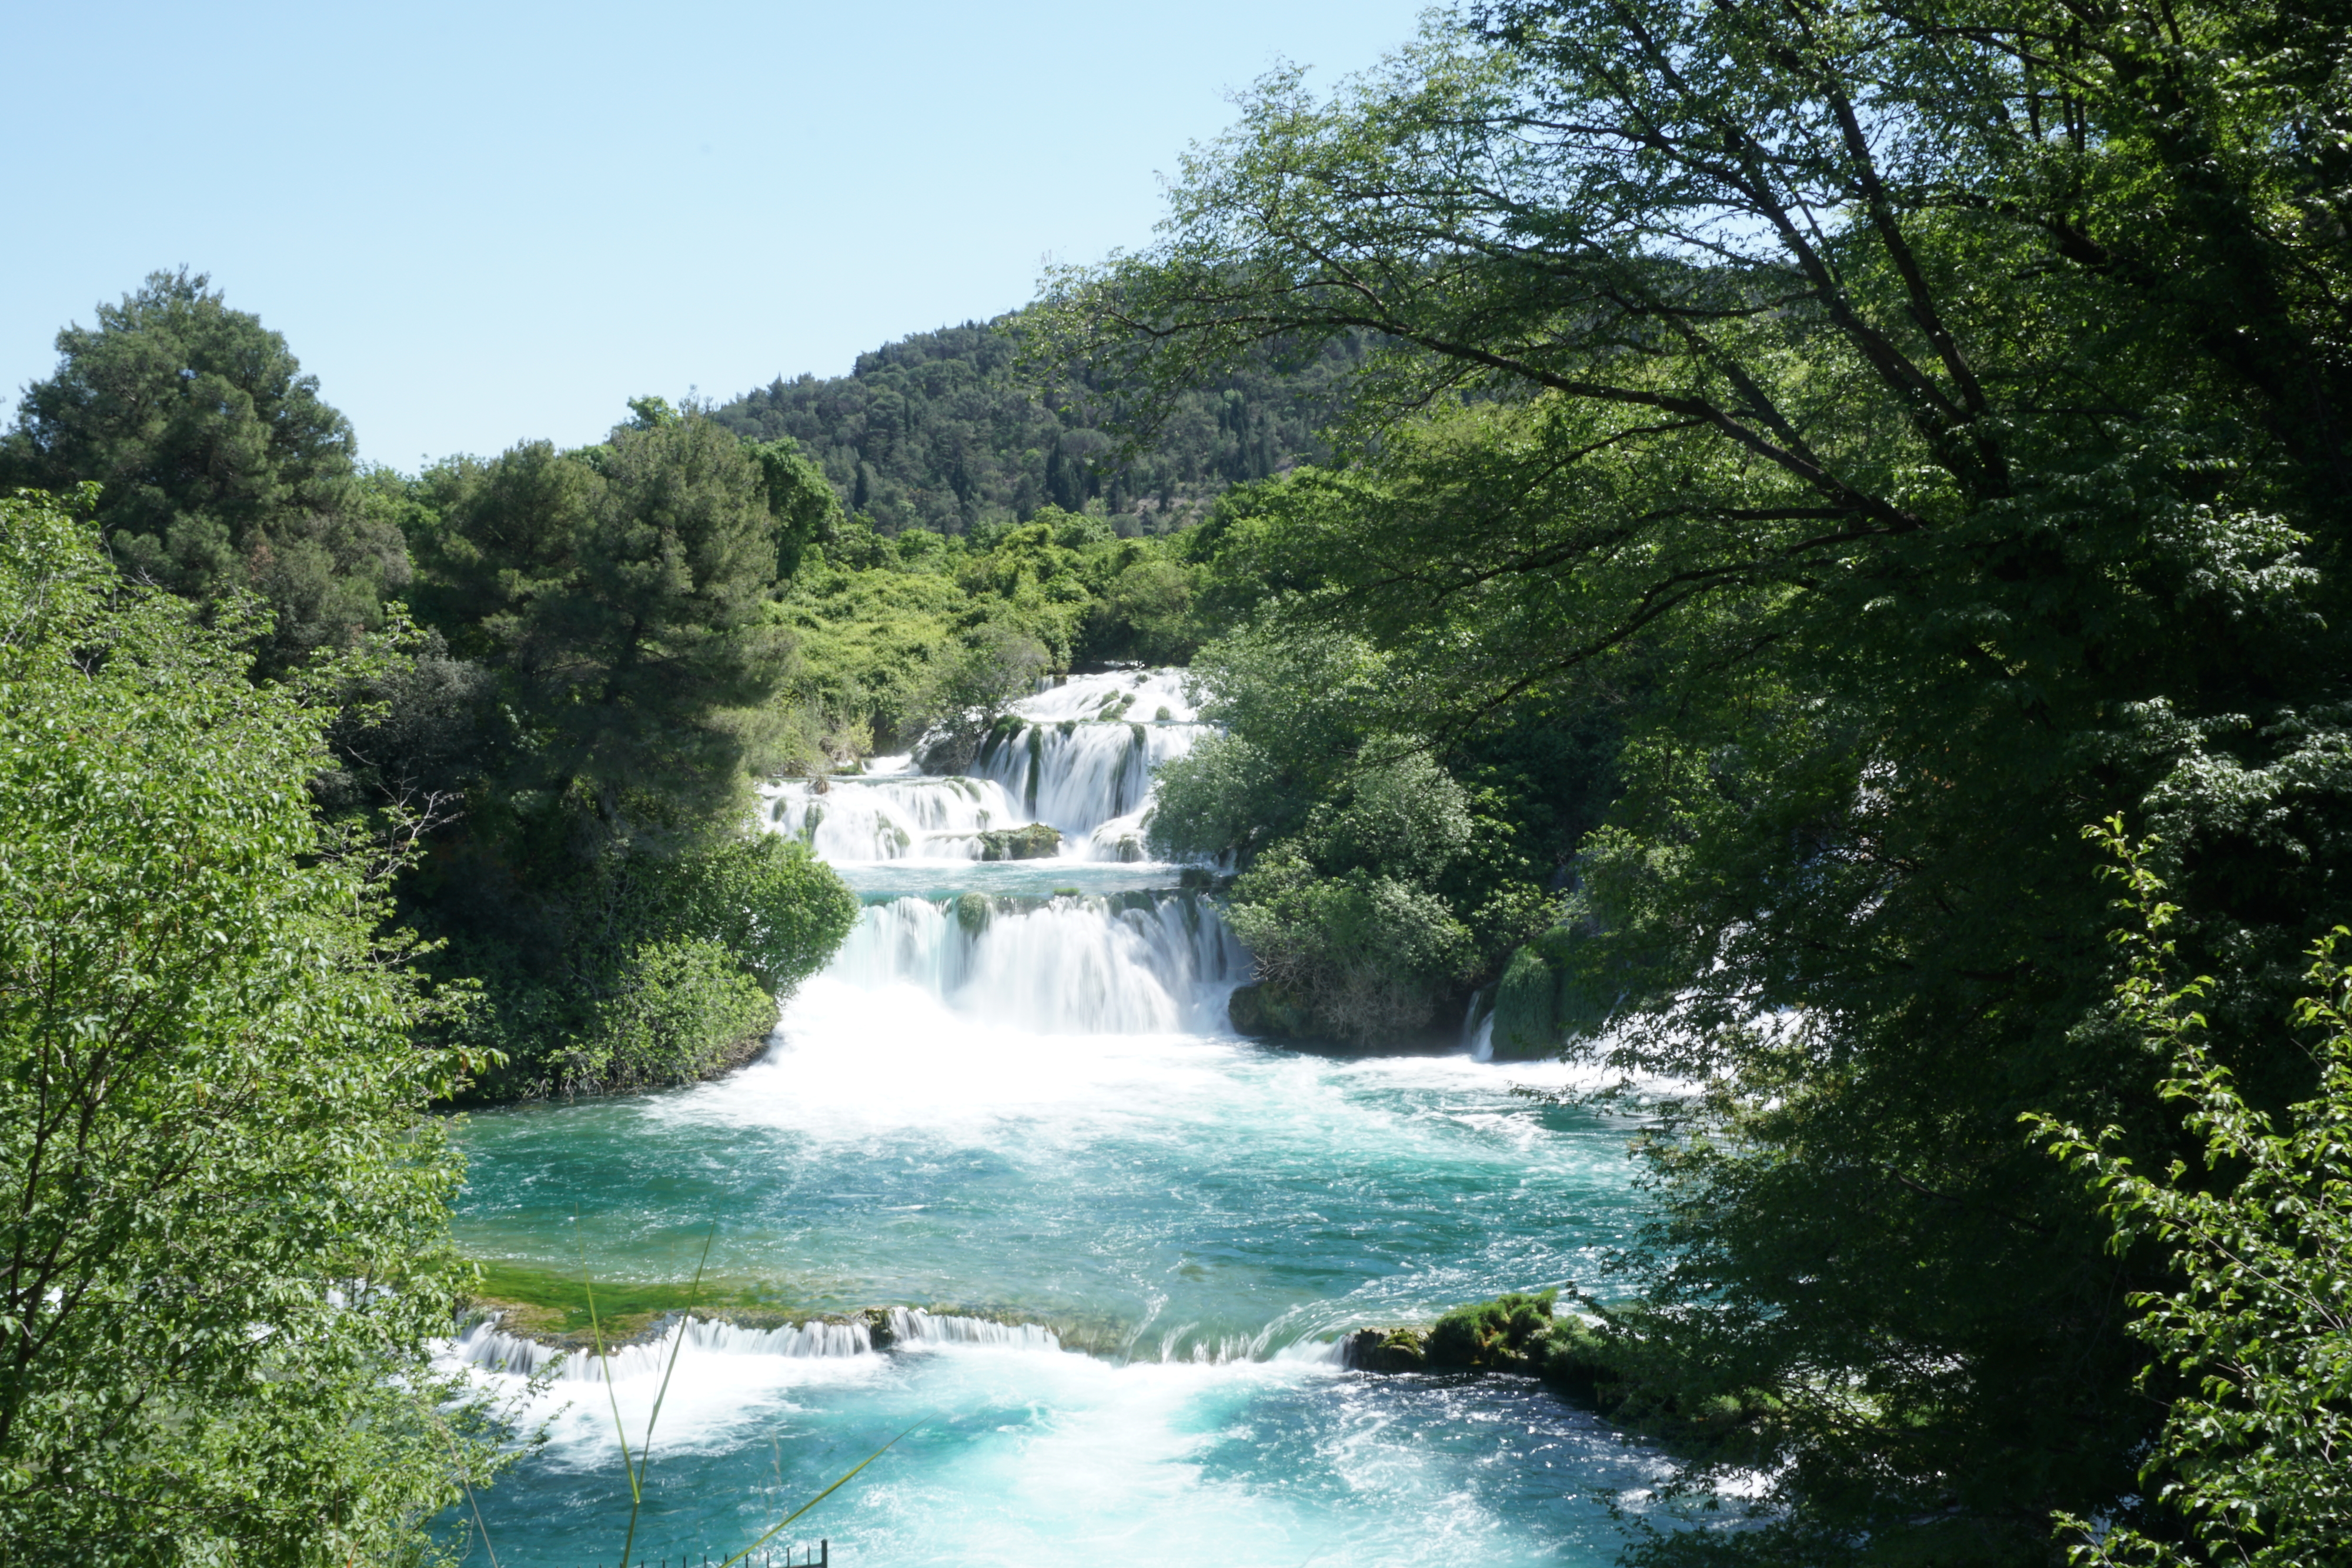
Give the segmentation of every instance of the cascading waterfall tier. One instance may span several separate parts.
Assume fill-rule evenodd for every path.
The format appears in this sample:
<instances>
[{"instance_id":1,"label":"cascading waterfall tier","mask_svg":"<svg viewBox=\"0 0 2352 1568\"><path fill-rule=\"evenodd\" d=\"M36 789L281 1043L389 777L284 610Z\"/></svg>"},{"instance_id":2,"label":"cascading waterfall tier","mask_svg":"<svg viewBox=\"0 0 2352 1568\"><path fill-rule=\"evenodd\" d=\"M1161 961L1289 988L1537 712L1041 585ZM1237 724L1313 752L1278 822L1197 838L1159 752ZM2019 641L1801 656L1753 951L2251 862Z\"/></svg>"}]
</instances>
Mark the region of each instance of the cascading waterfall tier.
<instances>
[{"instance_id":1,"label":"cascading waterfall tier","mask_svg":"<svg viewBox=\"0 0 2352 1568\"><path fill-rule=\"evenodd\" d=\"M911 758L877 759L875 771L770 785L767 821L774 830L799 838L828 862L844 865L907 860L975 861L987 857L987 834L1042 823L1062 835L1057 856L1066 860L1142 862L1154 777L1164 763L1185 755L1206 729L1182 692L1182 672L1160 669L1076 677L1014 705L986 737L970 776L927 776L912 769Z\"/></svg>"},{"instance_id":2,"label":"cascading waterfall tier","mask_svg":"<svg viewBox=\"0 0 2352 1568\"><path fill-rule=\"evenodd\" d=\"M950 899L900 898L870 905L824 973L826 978L868 992L907 985L990 1023L1042 1033L1162 1033L1214 1023L1213 1012L1245 972L1247 957L1212 903L1191 891L1024 898L966 893Z\"/></svg>"},{"instance_id":3,"label":"cascading waterfall tier","mask_svg":"<svg viewBox=\"0 0 2352 1568\"><path fill-rule=\"evenodd\" d=\"M572 1384L661 1376L673 1352L703 1355L765 1355L793 1359L849 1357L877 1353L877 1334L866 1322L819 1320L764 1331L688 1316L680 1319L654 1339L610 1348L602 1356L592 1351L571 1352L505 1333L493 1319L474 1323L448 1345L448 1361L531 1378L563 1357L558 1379ZM1059 1350L1060 1343L1054 1332L1035 1324L1004 1322L958 1314L934 1314L919 1308L893 1307L879 1313L888 1328L883 1344L916 1348L942 1345L983 1345L1025 1350Z\"/></svg>"},{"instance_id":4,"label":"cascading waterfall tier","mask_svg":"<svg viewBox=\"0 0 2352 1568\"><path fill-rule=\"evenodd\" d=\"M818 858L835 864L915 859L973 861L982 858L982 833L993 829L1019 826L1027 821L996 780L907 774L828 779L822 793L806 782L775 787L768 813L771 826L808 844Z\"/></svg>"}]
</instances>

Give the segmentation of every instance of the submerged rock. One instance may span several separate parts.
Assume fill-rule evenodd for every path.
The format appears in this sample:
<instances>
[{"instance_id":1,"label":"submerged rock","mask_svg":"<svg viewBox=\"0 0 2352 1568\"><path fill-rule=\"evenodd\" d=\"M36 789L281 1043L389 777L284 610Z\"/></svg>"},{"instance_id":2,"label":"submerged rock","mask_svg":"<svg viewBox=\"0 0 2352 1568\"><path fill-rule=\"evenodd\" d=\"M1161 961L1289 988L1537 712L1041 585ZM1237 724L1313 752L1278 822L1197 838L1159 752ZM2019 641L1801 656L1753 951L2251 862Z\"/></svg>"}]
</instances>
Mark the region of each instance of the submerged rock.
<instances>
[{"instance_id":1,"label":"submerged rock","mask_svg":"<svg viewBox=\"0 0 2352 1568\"><path fill-rule=\"evenodd\" d=\"M1020 828L985 831L978 835L982 847L981 860L988 862L1016 861L1052 858L1057 854L1063 839L1060 831L1038 821Z\"/></svg>"}]
</instances>

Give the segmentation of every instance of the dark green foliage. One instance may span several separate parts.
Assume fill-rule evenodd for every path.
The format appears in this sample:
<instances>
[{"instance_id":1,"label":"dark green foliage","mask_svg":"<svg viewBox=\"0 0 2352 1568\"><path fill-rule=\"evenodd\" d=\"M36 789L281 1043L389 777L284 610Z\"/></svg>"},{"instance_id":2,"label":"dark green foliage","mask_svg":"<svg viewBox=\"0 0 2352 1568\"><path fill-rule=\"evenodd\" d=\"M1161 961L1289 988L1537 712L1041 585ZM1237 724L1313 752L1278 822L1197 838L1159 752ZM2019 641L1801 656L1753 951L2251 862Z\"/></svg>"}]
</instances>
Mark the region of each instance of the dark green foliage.
<instances>
[{"instance_id":1,"label":"dark green foliage","mask_svg":"<svg viewBox=\"0 0 2352 1568\"><path fill-rule=\"evenodd\" d=\"M1328 455L1323 435L1363 350L1352 340L1292 356L1266 353L1181 398L1138 453L1125 452L1113 429L1123 410L1099 394L1083 370L1039 389L1019 367L1025 316L1016 312L989 324L971 323L911 337L861 356L849 377L782 380L712 410L712 418L752 440L791 437L829 479L842 504L890 535L917 528L951 536L992 523L1021 522L1048 506L1072 514L1098 509L1121 535L1168 532L1193 519L1224 486L1266 476L1299 460Z\"/></svg>"},{"instance_id":2,"label":"dark green foliage","mask_svg":"<svg viewBox=\"0 0 2352 1568\"><path fill-rule=\"evenodd\" d=\"M796 443L787 438L748 444L748 451L760 467L767 507L776 520L777 544L776 578L789 580L797 570L803 554L809 546L838 528L840 508L837 498L825 481L822 470L799 452Z\"/></svg>"},{"instance_id":3,"label":"dark green foliage","mask_svg":"<svg viewBox=\"0 0 2352 1568\"><path fill-rule=\"evenodd\" d=\"M356 474L353 434L278 336L251 314L228 309L203 275L158 272L118 304L99 306L97 328L68 327L58 335L58 373L26 388L16 424L0 441L0 495L22 485L64 494L85 480L101 485L95 517L125 572L211 607L241 591L260 594L276 618L263 653L269 666L281 667L320 647L340 647L383 623L381 599L406 585L410 563L400 528Z\"/></svg>"},{"instance_id":4,"label":"dark green foliage","mask_svg":"<svg viewBox=\"0 0 2352 1568\"><path fill-rule=\"evenodd\" d=\"M1568 897L1562 919L1514 953L1506 966L1493 998L1493 1049L1497 1058L1552 1055L1561 1051L1591 1051L1593 1040L1622 1006L1624 997L1611 968L1612 945L1598 940L1582 894Z\"/></svg>"},{"instance_id":5,"label":"dark green foliage","mask_svg":"<svg viewBox=\"0 0 2352 1568\"><path fill-rule=\"evenodd\" d=\"M363 693L375 706L345 727L342 768L320 785L325 798L357 810L404 799L441 820L432 855L402 889L408 917L449 946L431 961L437 973L480 982L483 1006L457 1036L508 1059L480 1087L493 1094L613 1089L685 1081L730 1061L773 1024L775 1002L824 961L856 919L855 898L803 849L748 830L750 771L790 756L794 737L775 710L793 653L778 605L780 564L830 518L830 500L787 449L751 449L708 420L644 399L605 445L578 454L527 443L488 463L459 459L427 473L402 496L421 570L412 601L433 634L413 662Z\"/></svg>"},{"instance_id":6,"label":"dark green foliage","mask_svg":"<svg viewBox=\"0 0 2352 1568\"><path fill-rule=\"evenodd\" d=\"M1564 856L1606 797L1607 755L1597 747L1529 741L1522 730L1559 728L1580 737L1592 726L1553 726L1549 709L1531 704L1486 732L1443 746L1382 734L1366 696L1384 676L1381 660L1360 640L1329 628L1303 628L1271 615L1208 646L1194 668L1212 698L1203 714L1229 727L1162 770L1150 838L1160 854L1241 857L1244 868L1231 886L1227 916L1255 958L1257 988L1237 1000L1234 1024L1244 1030L1375 1043L1454 1027L1468 991L1490 979L1516 946L1550 921L1552 861ZM1525 767L1495 767L1535 753L1562 764L1539 779ZM1517 790L1483 785L1490 776Z\"/></svg>"},{"instance_id":7,"label":"dark green foliage","mask_svg":"<svg viewBox=\"0 0 2352 1568\"><path fill-rule=\"evenodd\" d=\"M506 1053L509 1065L485 1078L482 1092L497 1096L602 1092L685 1082L736 1059L775 1025L778 1000L822 966L855 925L859 906L845 884L802 845L770 833L719 834L678 844L661 834L610 830L588 813L552 813L456 841L405 889L422 925L451 944L435 967L480 979L486 1005L460 1029L459 1039Z\"/></svg>"},{"instance_id":8,"label":"dark green foliage","mask_svg":"<svg viewBox=\"0 0 2352 1568\"><path fill-rule=\"evenodd\" d=\"M1492 1046L1497 1058L1552 1055L1560 1047L1558 998L1559 977L1533 943L1514 951L1497 983L1493 1006Z\"/></svg>"},{"instance_id":9,"label":"dark green foliage","mask_svg":"<svg viewBox=\"0 0 2352 1568\"><path fill-rule=\"evenodd\" d=\"M461 1177L445 1123L425 1112L461 1071L454 1055L415 1046L435 1009L392 937L378 857L318 821L304 786L325 760L327 671L301 687L250 682L251 641L268 623L233 601L215 602L210 629L181 601L119 585L93 532L36 498L0 501L0 803L10 828L0 846L0 1174L8 1216L0 1243L0 1558L11 1563L315 1564L422 1561L432 1518L497 1469L498 1423L433 1370L425 1349L468 1277L449 1244L447 1205Z\"/></svg>"},{"instance_id":10,"label":"dark green foliage","mask_svg":"<svg viewBox=\"0 0 2352 1568\"><path fill-rule=\"evenodd\" d=\"M590 1027L568 1044L556 1061L564 1086L591 1086L608 1091L690 1082L703 1077L767 1033L776 1022L776 997L748 975L729 948L709 940L648 943L634 949L612 980L613 996L600 1006Z\"/></svg>"},{"instance_id":11,"label":"dark green foliage","mask_svg":"<svg viewBox=\"0 0 2352 1568\"><path fill-rule=\"evenodd\" d=\"M735 789L745 753L741 730L726 716L766 702L783 675L789 643L768 615L782 531L760 466L735 438L705 419L688 419L617 430L609 444L583 454L561 454L544 443L521 445L489 465L462 460L425 476L422 497L438 515L419 554L418 615L446 636L453 653L495 669L517 732L502 748L507 789L536 789L560 797L578 783L610 814L631 793L656 793L696 813L715 810Z\"/></svg>"},{"instance_id":12,"label":"dark green foliage","mask_svg":"<svg viewBox=\"0 0 2352 1568\"><path fill-rule=\"evenodd\" d=\"M1439 1003L1472 979L1479 960L1475 938L1456 910L1466 900L1456 877L1480 829L1467 794L1436 763L1418 753L1362 768L1336 800L1317 801L1297 835L1276 842L1259 854L1231 887L1228 921L1252 952L1260 983L1295 1002L1315 1021L1312 1032L1360 1044L1410 1035L1431 1025Z\"/></svg>"},{"instance_id":13,"label":"dark green foliage","mask_svg":"<svg viewBox=\"0 0 2352 1568\"><path fill-rule=\"evenodd\" d=\"M1262 608L1307 637L1341 627L1366 648L1362 732L1446 736L1530 698L1618 705L1622 793L1574 869L1583 930L1559 958L1583 1006L1622 998L1603 1058L1617 1068L1703 1082L1646 1143L1662 1217L1646 1248L1645 1383L1686 1404L1759 1386L1781 1404L1770 1450L1784 1526L1658 1552L2044 1563L2058 1511L2177 1536L2185 1527L2136 1477L2168 1391L2125 1330L2126 1297L2166 1281L2162 1246L2112 1253L2093 1198L2020 1136L2022 1110L2105 1127L2144 1164L2197 1152L2144 1040L2112 1016L2116 956L2083 825L2120 810L2162 832L2192 972L2212 974L2213 1051L2262 1105L2305 1098L2313 1064L2275 1034L2302 950L2348 912L2345 552L2352 229L2341 210L2345 16L2272 5L1876 5L1549 0L1490 6L1326 102L1286 74L1263 84L1228 140L1190 165L1155 250L1068 286L1041 323L1143 402L1271 338L1381 334L1362 386L1367 461L1264 487L1232 547L1296 591Z\"/></svg>"},{"instance_id":14,"label":"dark green foliage","mask_svg":"<svg viewBox=\"0 0 2352 1568\"><path fill-rule=\"evenodd\" d=\"M2130 846L2113 822L2097 834L2118 857L2137 925L2125 933L2136 961L2122 988L2122 1013L2169 1064L2159 1092L2183 1107L2200 1157L2150 1175L2122 1152L2114 1129L2090 1134L2042 1115L2030 1117L2041 1140L2105 1197L2119 1254L2153 1238L2175 1251L2176 1278L2134 1297L2131 1332L2160 1358L2143 1383L2176 1373L2181 1385L2139 1479L2189 1524L2189 1542L2065 1519L2083 1562L2114 1565L2231 1564L2279 1568L2340 1560L2352 1538L2352 1477L2343 1460L2352 1421L2352 971L2336 955L2352 932L2340 927L2316 942L2291 1025L2311 1038L2321 1079L2314 1096L2274 1115L2250 1103L2233 1073L2212 1055L2206 1019L2194 1009L2210 994L2209 981L2177 982L2169 932L2179 917L2148 863L2150 846Z\"/></svg>"}]
</instances>

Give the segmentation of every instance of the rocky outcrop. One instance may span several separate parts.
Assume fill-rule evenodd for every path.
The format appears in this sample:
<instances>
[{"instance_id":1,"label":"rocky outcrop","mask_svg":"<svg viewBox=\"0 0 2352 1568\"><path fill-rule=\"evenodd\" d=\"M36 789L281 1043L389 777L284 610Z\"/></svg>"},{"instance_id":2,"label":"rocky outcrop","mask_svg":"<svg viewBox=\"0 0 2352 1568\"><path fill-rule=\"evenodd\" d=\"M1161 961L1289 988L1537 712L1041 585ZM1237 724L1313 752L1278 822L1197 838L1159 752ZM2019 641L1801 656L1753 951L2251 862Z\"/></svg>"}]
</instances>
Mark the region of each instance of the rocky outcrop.
<instances>
[{"instance_id":1,"label":"rocky outcrop","mask_svg":"<svg viewBox=\"0 0 2352 1568\"><path fill-rule=\"evenodd\" d=\"M1229 1020L1237 1033L1253 1038L1308 1038L1312 1033L1310 1012L1301 1000L1280 987L1261 981L1243 985L1234 991L1228 1004Z\"/></svg>"},{"instance_id":2,"label":"rocky outcrop","mask_svg":"<svg viewBox=\"0 0 2352 1568\"><path fill-rule=\"evenodd\" d=\"M1020 861L1054 858L1059 851L1063 837L1058 830L1041 822L1034 822L1019 828L986 831L978 835L982 847L981 860L987 862Z\"/></svg>"},{"instance_id":3,"label":"rocky outcrop","mask_svg":"<svg viewBox=\"0 0 2352 1568\"><path fill-rule=\"evenodd\" d=\"M1544 1372L1556 1341L1564 1343L1583 1328L1579 1319L1553 1317L1554 1291L1538 1294L1512 1293L1450 1312L1425 1329L1412 1326L1359 1329L1342 1341L1341 1361L1350 1368L1375 1372L1438 1371L1503 1371L1535 1374Z\"/></svg>"}]
</instances>

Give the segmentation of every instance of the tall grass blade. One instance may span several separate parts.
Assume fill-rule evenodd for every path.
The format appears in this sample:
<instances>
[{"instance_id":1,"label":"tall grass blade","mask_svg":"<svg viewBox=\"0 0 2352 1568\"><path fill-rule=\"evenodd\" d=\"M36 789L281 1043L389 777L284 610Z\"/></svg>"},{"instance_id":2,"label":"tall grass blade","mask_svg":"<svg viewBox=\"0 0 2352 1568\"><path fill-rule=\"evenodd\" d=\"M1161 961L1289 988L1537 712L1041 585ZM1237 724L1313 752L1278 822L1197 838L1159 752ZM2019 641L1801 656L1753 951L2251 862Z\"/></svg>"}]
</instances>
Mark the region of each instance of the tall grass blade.
<instances>
[{"instance_id":1,"label":"tall grass blade","mask_svg":"<svg viewBox=\"0 0 2352 1568\"><path fill-rule=\"evenodd\" d=\"M666 1364L640 1446L636 1474L632 1475L632 1507L622 1555L624 1565L631 1551L642 1505L642 1491L636 1481L649 1458L654 1431L682 1347L692 1310L698 1301L699 1285L707 1268L708 1254L715 1239L716 1222L714 1218L707 1231L705 1244L690 1289L687 1307L681 1315L670 1355ZM611 1380L608 1369L606 1381L610 1391ZM617 1422L617 1401L614 1396L614 1408ZM627 1451L624 1438L625 1459Z\"/></svg>"},{"instance_id":2,"label":"tall grass blade","mask_svg":"<svg viewBox=\"0 0 2352 1568\"><path fill-rule=\"evenodd\" d=\"M742 1562L795 1521L811 1511L925 1423L919 1422L899 1434L804 1504L786 1516L737 1553L723 1560L719 1568L730 1568Z\"/></svg>"},{"instance_id":3,"label":"tall grass blade","mask_svg":"<svg viewBox=\"0 0 2352 1568\"><path fill-rule=\"evenodd\" d=\"M627 1441L625 1423L617 1406L617 1395L608 1356L601 1333L601 1323L594 1303L593 1284L583 1270L583 1283L586 1292L594 1345L604 1375L625 1468L633 1499L633 1518L641 1495L637 1473Z\"/></svg>"}]
</instances>

